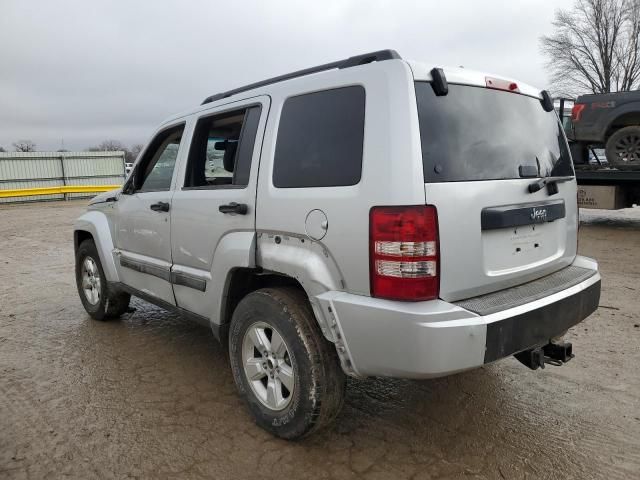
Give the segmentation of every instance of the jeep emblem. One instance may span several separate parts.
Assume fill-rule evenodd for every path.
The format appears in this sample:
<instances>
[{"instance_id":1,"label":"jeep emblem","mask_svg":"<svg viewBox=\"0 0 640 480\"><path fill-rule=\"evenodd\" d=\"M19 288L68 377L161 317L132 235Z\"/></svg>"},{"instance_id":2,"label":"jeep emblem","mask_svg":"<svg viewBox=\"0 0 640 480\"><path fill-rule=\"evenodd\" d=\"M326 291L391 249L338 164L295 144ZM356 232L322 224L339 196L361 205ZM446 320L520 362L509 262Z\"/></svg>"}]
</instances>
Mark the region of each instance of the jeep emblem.
<instances>
[{"instance_id":1,"label":"jeep emblem","mask_svg":"<svg viewBox=\"0 0 640 480\"><path fill-rule=\"evenodd\" d=\"M546 208L532 208L532 213L531 211L530 218L534 221L538 222L542 222L546 221L547 216L547 212Z\"/></svg>"}]
</instances>

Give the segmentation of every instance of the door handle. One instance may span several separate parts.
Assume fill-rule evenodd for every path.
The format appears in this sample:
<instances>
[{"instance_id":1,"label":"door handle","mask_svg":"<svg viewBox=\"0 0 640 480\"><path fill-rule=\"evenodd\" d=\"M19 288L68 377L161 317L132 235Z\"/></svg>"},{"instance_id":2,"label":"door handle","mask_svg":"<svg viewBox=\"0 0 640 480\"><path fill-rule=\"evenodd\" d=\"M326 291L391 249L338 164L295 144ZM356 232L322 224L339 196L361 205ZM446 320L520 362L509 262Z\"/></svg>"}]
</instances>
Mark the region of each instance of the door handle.
<instances>
[{"instance_id":1,"label":"door handle","mask_svg":"<svg viewBox=\"0 0 640 480\"><path fill-rule=\"evenodd\" d=\"M245 204L241 204L234 202L224 205L219 205L219 212L226 214L238 214L243 215L247 214L248 210L248 206Z\"/></svg>"},{"instance_id":2,"label":"door handle","mask_svg":"<svg viewBox=\"0 0 640 480\"><path fill-rule=\"evenodd\" d=\"M168 212L170 208L170 204L167 202L158 202L150 205L150 209L157 212Z\"/></svg>"}]
</instances>

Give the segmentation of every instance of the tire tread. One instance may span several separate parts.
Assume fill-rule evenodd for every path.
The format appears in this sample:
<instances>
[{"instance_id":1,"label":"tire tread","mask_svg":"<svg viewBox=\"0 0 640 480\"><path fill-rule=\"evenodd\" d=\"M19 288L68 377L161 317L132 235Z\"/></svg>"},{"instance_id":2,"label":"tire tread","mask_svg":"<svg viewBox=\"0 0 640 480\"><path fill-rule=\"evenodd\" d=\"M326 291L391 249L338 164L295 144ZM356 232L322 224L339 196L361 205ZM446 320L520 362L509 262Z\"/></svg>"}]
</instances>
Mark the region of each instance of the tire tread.
<instances>
[{"instance_id":1,"label":"tire tread","mask_svg":"<svg viewBox=\"0 0 640 480\"><path fill-rule=\"evenodd\" d=\"M254 291L249 296L264 295L277 304L282 311L287 312L299 335L306 346L308 360L316 381L314 395L315 395L314 410L307 413L307 420L301 428L294 431L270 429L275 434L282 438L293 439L307 436L329 425L338 416L343 404L346 387L346 380L333 344L326 340L321 332L310 304L304 292L294 287L288 287L274 288L270 287ZM230 345L229 352L235 351ZM252 395L251 391L245 394Z\"/></svg>"},{"instance_id":2,"label":"tire tread","mask_svg":"<svg viewBox=\"0 0 640 480\"><path fill-rule=\"evenodd\" d=\"M127 311L130 301L130 294L125 292L115 291L109 288L95 243L92 239L86 239L80 243L76 254L76 278L78 273L78 269L82 262L84 255L91 255L96 261L104 285L104 289L106 300L100 308L94 311L87 308L79 283L78 277L76 281L81 301L87 312L93 319L103 321L118 318Z\"/></svg>"}]
</instances>

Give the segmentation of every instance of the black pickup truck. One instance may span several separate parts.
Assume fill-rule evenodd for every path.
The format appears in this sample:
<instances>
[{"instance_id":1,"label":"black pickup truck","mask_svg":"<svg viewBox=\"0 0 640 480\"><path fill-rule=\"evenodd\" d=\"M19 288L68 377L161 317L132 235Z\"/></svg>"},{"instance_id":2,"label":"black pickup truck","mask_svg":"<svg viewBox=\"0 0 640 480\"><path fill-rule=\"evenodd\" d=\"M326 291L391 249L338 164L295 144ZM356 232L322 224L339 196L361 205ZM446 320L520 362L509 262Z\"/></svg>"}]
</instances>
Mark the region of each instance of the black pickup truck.
<instances>
[{"instance_id":1,"label":"black pickup truck","mask_svg":"<svg viewBox=\"0 0 640 480\"><path fill-rule=\"evenodd\" d=\"M575 100L571 113L571 126L567 130L568 138L580 146L585 146L581 150L586 156L589 148L604 147L607 161L610 166L622 170L640 170L640 89L635 91L600 94L594 94L582 95ZM587 158L577 158L574 150L574 162L583 163Z\"/></svg>"}]
</instances>

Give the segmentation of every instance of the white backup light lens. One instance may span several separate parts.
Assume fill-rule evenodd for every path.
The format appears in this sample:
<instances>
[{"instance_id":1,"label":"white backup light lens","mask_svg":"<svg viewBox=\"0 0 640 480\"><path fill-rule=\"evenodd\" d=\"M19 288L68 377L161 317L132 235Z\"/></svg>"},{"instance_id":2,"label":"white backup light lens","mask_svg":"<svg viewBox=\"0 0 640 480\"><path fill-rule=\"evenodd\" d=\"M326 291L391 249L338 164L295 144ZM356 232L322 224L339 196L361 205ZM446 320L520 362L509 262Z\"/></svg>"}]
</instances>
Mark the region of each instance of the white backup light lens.
<instances>
[{"instance_id":1,"label":"white backup light lens","mask_svg":"<svg viewBox=\"0 0 640 480\"><path fill-rule=\"evenodd\" d=\"M408 278L412 278L435 277L437 273L436 262L434 261L399 261L377 260L376 263L377 274L389 277Z\"/></svg>"},{"instance_id":2,"label":"white backup light lens","mask_svg":"<svg viewBox=\"0 0 640 480\"><path fill-rule=\"evenodd\" d=\"M375 253L382 255L404 257L417 257L436 256L436 245L434 241L418 242L383 241L377 241L375 244Z\"/></svg>"}]
</instances>

